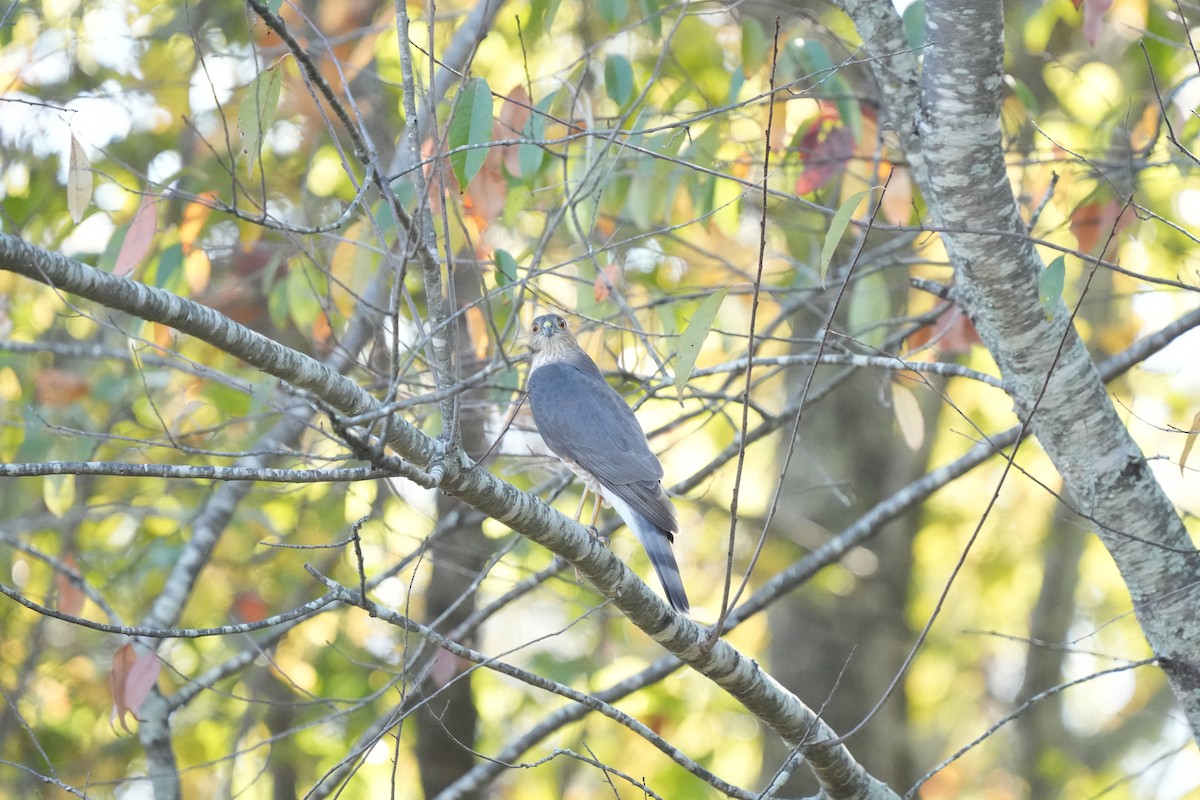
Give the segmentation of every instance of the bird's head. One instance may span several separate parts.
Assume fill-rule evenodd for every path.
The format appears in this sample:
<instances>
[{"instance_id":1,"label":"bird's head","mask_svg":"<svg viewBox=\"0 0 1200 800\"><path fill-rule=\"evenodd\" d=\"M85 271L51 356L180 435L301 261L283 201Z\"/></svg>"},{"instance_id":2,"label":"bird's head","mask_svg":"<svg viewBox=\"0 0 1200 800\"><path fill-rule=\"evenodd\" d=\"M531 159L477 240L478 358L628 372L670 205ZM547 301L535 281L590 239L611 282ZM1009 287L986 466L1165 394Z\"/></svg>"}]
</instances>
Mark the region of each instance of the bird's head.
<instances>
[{"instance_id":1,"label":"bird's head","mask_svg":"<svg viewBox=\"0 0 1200 800\"><path fill-rule=\"evenodd\" d=\"M554 314L543 314L533 320L530 330L531 335L530 348L534 356L535 365L560 358L566 353L580 349L566 322L561 316Z\"/></svg>"},{"instance_id":2,"label":"bird's head","mask_svg":"<svg viewBox=\"0 0 1200 800\"><path fill-rule=\"evenodd\" d=\"M555 314L545 314L537 317L533 320L531 332L534 341L550 339L556 336L570 336L570 332L566 322L562 317Z\"/></svg>"}]
</instances>

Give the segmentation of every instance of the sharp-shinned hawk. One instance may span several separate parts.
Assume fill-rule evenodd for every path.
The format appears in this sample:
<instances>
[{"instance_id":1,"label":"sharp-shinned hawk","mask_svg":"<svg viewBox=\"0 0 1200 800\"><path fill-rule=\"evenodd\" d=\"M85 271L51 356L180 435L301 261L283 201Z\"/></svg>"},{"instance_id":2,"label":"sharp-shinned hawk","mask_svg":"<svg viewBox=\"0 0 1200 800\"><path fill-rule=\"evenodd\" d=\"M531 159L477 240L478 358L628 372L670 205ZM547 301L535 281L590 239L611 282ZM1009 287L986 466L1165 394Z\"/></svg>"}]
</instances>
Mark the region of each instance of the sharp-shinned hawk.
<instances>
[{"instance_id":1,"label":"sharp-shinned hawk","mask_svg":"<svg viewBox=\"0 0 1200 800\"><path fill-rule=\"evenodd\" d=\"M675 510L662 485L663 470L629 405L605 380L596 364L580 347L561 316L547 313L533 320L531 344L532 362L527 388L535 423L546 445L583 480L588 489L607 500L643 543L671 606L684 614L690 609L671 544L679 527Z\"/></svg>"}]
</instances>

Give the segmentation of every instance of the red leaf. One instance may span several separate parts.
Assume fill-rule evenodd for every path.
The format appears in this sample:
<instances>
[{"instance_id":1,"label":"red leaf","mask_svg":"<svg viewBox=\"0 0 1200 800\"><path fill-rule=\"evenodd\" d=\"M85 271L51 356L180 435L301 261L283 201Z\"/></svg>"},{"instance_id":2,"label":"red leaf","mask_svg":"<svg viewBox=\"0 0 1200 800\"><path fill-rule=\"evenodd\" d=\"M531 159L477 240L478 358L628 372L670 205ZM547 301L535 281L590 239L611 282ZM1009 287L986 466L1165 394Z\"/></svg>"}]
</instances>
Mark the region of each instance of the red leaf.
<instances>
[{"instance_id":1,"label":"red leaf","mask_svg":"<svg viewBox=\"0 0 1200 800\"><path fill-rule=\"evenodd\" d=\"M132 644L128 642L114 654L110 682L114 703L110 724L118 718L126 732L131 732L126 721L126 714L131 714L136 720L138 710L156 684L161 665L156 655L151 652L137 655Z\"/></svg>"},{"instance_id":2,"label":"red leaf","mask_svg":"<svg viewBox=\"0 0 1200 800\"><path fill-rule=\"evenodd\" d=\"M1120 204L1111 199L1103 202L1092 202L1081 205L1071 215L1070 230L1076 237L1079 251L1092 254L1102 242L1106 242L1131 224L1134 217Z\"/></svg>"},{"instance_id":3,"label":"red leaf","mask_svg":"<svg viewBox=\"0 0 1200 800\"><path fill-rule=\"evenodd\" d=\"M957 305L953 305L933 323L921 327L908 336L906 344L911 354L931 346L939 356L948 356L968 353L973 345L981 343L978 332L972 322ZM940 301L938 308L950 305L945 301Z\"/></svg>"},{"instance_id":4,"label":"red leaf","mask_svg":"<svg viewBox=\"0 0 1200 800\"><path fill-rule=\"evenodd\" d=\"M255 590L249 590L236 594L233 603L233 610L234 616L244 622L250 623L260 621L266 618L268 611L267 604Z\"/></svg>"},{"instance_id":5,"label":"red leaf","mask_svg":"<svg viewBox=\"0 0 1200 800\"><path fill-rule=\"evenodd\" d=\"M459 675L467 671L471 666L470 662L445 650L439 650L431 666L430 677L434 685L438 688L444 687Z\"/></svg>"},{"instance_id":6,"label":"red leaf","mask_svg":"<svg viewBox=\"0 0 1200 800\"><path fill-rule=\"evenodd\" d=\"M157 206L154 197L148 193L143 198L130 224L115 263L113 274L120 277L130 274L146 255L157 231Z\"/></svg>"},{"instance_id":7,"label":"red leaf","mask_svg":"<svg viewBox=\"0 0 1200 800\"><path fill-rule=\"evenodd\" d=\"M56 605L58 611L77 617L82 610L86 600L86 596L64 571L56 571L57 600ZM73 571L78 572L76 561L72 552L67 552L63 559L63 564Z\"/></svg>"},{"instance_id":8,"label":"red leaf","mask_svg":"<svg viewBox=\"0 0 1200 800\"><path fill-rule=\"evenodd\" d=\"M805 168L797 180L796 189L797 196L807 194L825 186L834 177L842 172L853 151L854 142L852 132L847 128L839 124L827 129L819 122L811 127L800 142L800 156Z\"/></svg>"},{"instance_id":9,"label":"red leaf","mask_svg":"<svg viewBox=\"0 0 1200 800\"><path fill-rule=\"evenodd\" d=\"M1082 0L1083 12L1083 31L1090 45L1094 46L1100 34L1103 18L1112 4L1112 0ZM1076 2L1076 7L1079 8L1080 2Z\"/></svg>"}]
</instances>

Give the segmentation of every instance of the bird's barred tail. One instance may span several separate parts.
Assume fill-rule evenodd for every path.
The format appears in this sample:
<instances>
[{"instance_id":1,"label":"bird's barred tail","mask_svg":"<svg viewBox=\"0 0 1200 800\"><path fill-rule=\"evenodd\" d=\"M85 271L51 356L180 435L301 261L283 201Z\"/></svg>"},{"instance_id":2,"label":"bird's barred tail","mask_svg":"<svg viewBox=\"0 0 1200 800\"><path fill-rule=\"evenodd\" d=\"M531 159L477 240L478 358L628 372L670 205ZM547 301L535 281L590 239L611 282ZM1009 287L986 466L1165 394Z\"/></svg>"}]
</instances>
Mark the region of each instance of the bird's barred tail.
<instances>
[{"instance_id":1,"label":"bird's barred tail","mask_svg":"<svg viewBox=\"0 0 1200 800\"><path fill-rule=\"evenodd\" d=\"M688 613L690 608L677 563L671 548L671 534L656 525L648 518L634 509L615 492L605 490L604 495L610 502L629 528L637 535L647 553L672 608L681 613Z\"/></svg>"},{"instance_id":2,"label":"bird's barred tail","mask_svg":"<svg viewBox=\"0 0 1200 800\"><path fill-rule=\"evenodd\" d=\"M685 614L689 612L690 608L677 563L672 551L670 541L666 532L652 526L647 535L639 535L648 553L652 565L659 578L669 603L675 610Z\"/></svg>"},{"instance_id":3,"label":"bird's barred tail","mask_svg":"<svg viewBox=\"0 0 1200 800\"><path fill-rule=\"evenodd\" d=\"M655 526L648 520L643 518L638 521L635 531L646 550L652 565L662 585L668 601L674 610L687 614L690 608L678 566L671 547L670 534Z\"/></svg>"}]
</instances>

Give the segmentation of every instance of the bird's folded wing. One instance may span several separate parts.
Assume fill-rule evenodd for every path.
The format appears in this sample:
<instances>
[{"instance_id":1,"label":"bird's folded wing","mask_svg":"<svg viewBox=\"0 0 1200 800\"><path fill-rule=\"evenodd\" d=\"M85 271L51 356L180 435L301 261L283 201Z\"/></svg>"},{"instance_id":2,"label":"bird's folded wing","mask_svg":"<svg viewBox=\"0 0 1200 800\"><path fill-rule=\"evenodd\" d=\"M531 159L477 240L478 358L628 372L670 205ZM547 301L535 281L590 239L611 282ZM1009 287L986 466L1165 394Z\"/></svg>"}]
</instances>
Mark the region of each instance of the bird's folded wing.
<instances>
[{"instance_id":1,"label":"bird's folded wing","mask_svg":"<svg viewBox=\"0 0 1200 800\"><path fill-rule=\"evenodd\" d=\"M676 530L673 510L659 482L663 474L661 464L649 448L646 438L633 412L616 391L611 388L598 372L585 371L568 362L553 362L539 367L529 378L528 389L536 425L548 447L557 454L574 462L667 531Z\"/></svg>"}]
</instances>

